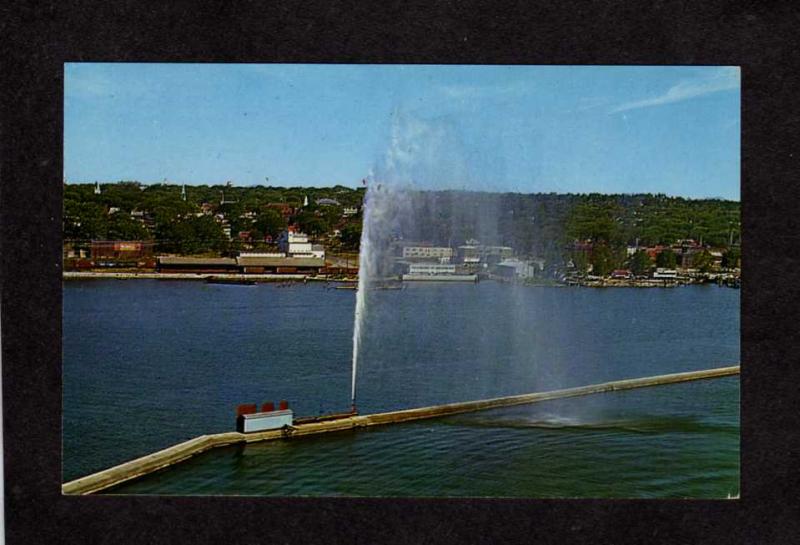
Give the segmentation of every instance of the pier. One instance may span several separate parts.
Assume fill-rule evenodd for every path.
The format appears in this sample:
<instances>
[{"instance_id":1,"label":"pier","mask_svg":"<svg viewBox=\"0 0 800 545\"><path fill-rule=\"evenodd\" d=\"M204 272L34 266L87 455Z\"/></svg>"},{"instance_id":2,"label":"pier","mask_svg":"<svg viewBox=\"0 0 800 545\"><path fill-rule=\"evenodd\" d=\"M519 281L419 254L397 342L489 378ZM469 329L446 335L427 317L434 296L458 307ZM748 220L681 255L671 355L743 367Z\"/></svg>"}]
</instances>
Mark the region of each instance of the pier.
<instances>
[{"instance_id":1,"label":"pier","mask_svg":"<svg viewBox=\"0 0 800 545\"><path fill-rule=\"evenodd\" d=\"M614 381L572 388L410 409L367 415L354 415L328 420L298 422L282 429L250 433L230 432L200 436L151 454L63 484L62 494L83 495L99 492L181 462L210 449L230 445L282 439L356 429L371 426L399 423L512 406L530 404L542 401L671 384L739 375L740 365L726 367Z\"/></svg>"}]
</instances>

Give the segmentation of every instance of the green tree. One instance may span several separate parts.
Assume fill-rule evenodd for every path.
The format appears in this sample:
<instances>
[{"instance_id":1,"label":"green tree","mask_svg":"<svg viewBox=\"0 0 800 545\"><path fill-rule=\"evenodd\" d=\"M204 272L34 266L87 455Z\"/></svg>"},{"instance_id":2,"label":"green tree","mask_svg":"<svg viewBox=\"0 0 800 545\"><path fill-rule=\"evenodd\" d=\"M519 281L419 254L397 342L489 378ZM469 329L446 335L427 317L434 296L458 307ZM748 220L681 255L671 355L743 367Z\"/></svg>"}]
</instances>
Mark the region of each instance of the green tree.
<instances>
[{"instance_id":1,"label":"green tree","mask_svg":"<svg viewBox=\"0 0 800 545\"><path fill-rule=\"evenodd\" d=\"M329 231L330 227L323 217L319 217L311 213L303 212L294 219L302 231L312 236L318 236Z\"/></svg>"},{"instance_id":2,"label":"green tree","mask_svg":"<svg viewBox=\"0 0 800 545\"><path fill-rule=\"evenodd\" d=\"M592 274L598 276L607 276L614 270L616 265L612 251L607 245L597 245L593 248L591 258L592 270Z\"/></svg>"},{"instance_id":3,"label":"green tree","mask_svg":"<svg viewBox=\"0 0 800 545\"><path fill-rule=\"evenodd\" d=\"M112 240L144 240L151 239L152 235L143 224L135 220L131 219L129 215L123 212L119 212L111 215L108 221L107 239Z\"/></svg>"},{"instance_id":4,"label":"green tree","mask_svg":"<svg viewBox=\"0 0 800 545\"><path fill-rule=\"evenodd\" d=\"M723 254L722 266L726 268L739 268L741 265L741 252L739 248L731 248Z\"/></svg>"},{"instance_id":5,"label":"green tree","mask_svg":"<svg viewBox=\"0 0 800 545\"><path fill-rule=\"evenodd\" d=\"M350 222L343 227L341 231L341 244L347 248L355 250L359 249L362 230L362 226L361 222Z\"/></svg>"},{"instance_id":6,"label":"green tree","mask_svg":"<svg viewBox=\"0 0 800 545\"><path fill-rule=\"evenodd\" d=\"M157 237L159 241L159 250L186 254L201 253L210 251L221 252L228 248L229 242L223 231L222 226L209 216L183 218L157 226Z\"/></svg>"},{"instance_id":7,"label":"green tree","mask_svg":"<svg viewBox=\"0 0 800 545\"><path fill-rule=\"evenodd\" d=\"M667 268L671 269L676 267L677 259L675 253L669 249L665 249L658 254L656 258L656 266L660 268Z\"/></svg>"},{"instance_id":8,"label":"green tree","mask_svg":"<svg viewBox=\"0 0 800 545\"><path fill-rule=\"evenodd\" d=\"M706 250L701 250L692 255L692 267L699 270L701 272L708 272L711 268L713 264L713 256Z\"/></svg>"},{"instance_id":9,"label":"green tree","mask_svg":"<svg viewBox=\"0 0 800 545\"><path fill-rule=\"evenodd\" d=\"M633 274L637 276L643 276L649 273L653 263L647 252L643 250L637 250L631 257L629 261L629 267Z\"/></svg>"},{"instance_id":10,"label":"green tree","mask_svg":"<svg viewBox=\"0 0 800 545\"><path fill-rule=\"evenodd\" d=\"M577 251L579 252L573 252L571 256L571 260L576 269L579 273L584 274L588 271L590 261L586 252Z\"/></svg>"},{"instance_id":11,"label":"green tree","mask_svg":"<svg viewBox=\"0 0 800 545\"><path fill-rule=\"evenodd\" d=\"M279 212L273 209L266 209L258 215L255 221L254 226L258 231L264 235L269 235L275 238L286 228L286 221Z\"/></svg>"},{"instance_id":12,"label":"green tree","mask_svg":"<svg viewBox=\"0 0 800 545\"><path fill-rule=\"evenodd\" d=\"M108 232L108 217L103 206L94 202L80 201L76 201L71 199L65 201L64 218L64 237L68 239L88 240L97 239L106 239Z\"/></svg>"}]
</instances>

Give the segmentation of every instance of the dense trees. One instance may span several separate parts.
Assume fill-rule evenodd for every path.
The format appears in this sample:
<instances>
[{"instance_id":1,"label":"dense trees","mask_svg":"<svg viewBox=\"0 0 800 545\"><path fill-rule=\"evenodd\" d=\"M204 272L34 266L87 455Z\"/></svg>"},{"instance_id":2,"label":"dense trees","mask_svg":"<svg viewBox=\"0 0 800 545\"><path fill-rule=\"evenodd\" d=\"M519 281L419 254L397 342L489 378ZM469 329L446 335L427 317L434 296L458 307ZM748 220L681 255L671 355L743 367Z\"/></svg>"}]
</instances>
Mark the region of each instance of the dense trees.
<instances>
[{"instance_id":1,"label":"dense trees","mask_svg":"<svg viewBox=\"0 0 800 545\"><path fill-rule=\"evenodd\" d=\"M671 249L667 249L660 252L656 257L656 266L662 268L674 268L677 263L677 256Z\"/></svg>"},{"instance_id":2,"label":"dense trees","mask_svg":"<svg viewBox=\"0 0 800 545\"><path fill-rule=\"evenodd\" d=\"M727 250L723 265L741 260L735 246L740 240L740 203L715 199L693 200L662 195L538 194L439 191L411 193L403 196L409 214L401 228L405 238L456 247L472 237L484 244L511 246L519 255L534 255L555 264L577 259L579 267L591 265L597 270L627 266L645 269L651 266L639 254L627 259L623 249L629 245L668 245L687 238ZM322 236L340 228L344 247L356 248L360 237L360 217L343 219L343 207L361 206L365 190L339 186L319 188L259 186L243 187L224 185L185 186L185 201L179 184L142 185L135 182L100 184L101 194L94 194L94 184L64 184L64 236L68 239L155 239L159 250L182 247L210 250L221 246L222 226L210 215L198 220L203 203L207 214L223 214L234 240L240 231L249 231L256 238L266 235L276 236L290 221L313 236ZM578 257L570 246L579 240L604 249ZM267 204L285 204L296 211L288 217ZM315 205L321 198L335 199L340 205ZM181 244L182 237L204 242ZM661 263L673 264L667 253Z\"/></svg>"},{"instance_id":3,"label":"dense trees","mask_svg":"<svg viewBox=\"0 0 800 545\"><path fill-rule=\"evenodd\" d=\"M741 252L739 248L729 248L723 255L722 266L726 268L735 268L741 266Z\"/></svg>"},{"instance_id":4,"label":"dense trees","mask_svg":"<svg viewBox=\"0 0 800 545\"><path fill-rule=\"evenodd\" d=\"M695 253L692 257L691 264L693 268L697 269L701 272L708 272L713 264L713 258L709 252L705 250L703 250Z\"/></svg>"},{"instance_id":5,"label":"dense trees","mask_svg":"<svg viewBox=\"0 0 800 545\"><path fill-rule=\"evenodd\" d=\"M340 238L342 244L346 249L357 250L359 249L362 230L362 226L361 222L351 222L342 227Z\"/></svg>"},{"instance_id":6,"label":"dense trees","mask_svg":"<svg viewBox=\"0 0 800 545\"><path fill-rule=\"evenodd\" d=\"M286 228L287 222L278 212L272 209L266 209L259 214L253 224L254 228L258 230L259 233L265 236L270 236L275 238Z\"/></svg>"},{"instance_id":7,"label":"dense trees","mask_svg":"<svg viewBox=\"0 0 800 545\"><path fill-rule=\"evenodd\" d=\"M630 258L628 266L632 273L637 276L643 276L648 274L653 264L652 261L646 251L642 250L638 250Z\"/></svg>"},{"instance_id":8,"label":"dense trees","mask_svg":"<svg viewBox=\"0 0 800 545\"><path fill-rule=\"evenodd\" d=\"M591 256L592 274L598 276L606 276L614 270L617 262L610 248L604 244L599 244L593 250Z\"/></svg>"},{"instance_id":9,"label":"dense trees","mask_svg":"<svg viewBox=\"0 0 800 545\"><path fill-rule=\"evenodd\" d=\"M187 218L183 218L159 225L156 230L160 248L164 251L188 254L192 254L207 251L214 251L218 252L226 250L228 246L228 239L219 223L209 216L191 216Z\"/></svg>"}]
</instances>

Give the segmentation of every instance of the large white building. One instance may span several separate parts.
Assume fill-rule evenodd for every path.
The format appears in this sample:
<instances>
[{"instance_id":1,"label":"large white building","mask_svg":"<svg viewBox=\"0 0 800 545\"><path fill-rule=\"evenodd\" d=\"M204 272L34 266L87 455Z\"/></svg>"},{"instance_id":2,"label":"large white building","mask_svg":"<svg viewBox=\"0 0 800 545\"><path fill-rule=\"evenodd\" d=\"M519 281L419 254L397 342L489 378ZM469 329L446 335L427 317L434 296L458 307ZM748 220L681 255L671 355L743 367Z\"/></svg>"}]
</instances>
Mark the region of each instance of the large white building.
<instances>
[{"instance_id":1,"label":"large white building","mask_svg":"<svg viewBox=\"0 0 800 545\"><path fill-rule=\"evenodd\" d=\"M278 241L279 250L289 257L315 257L324 259L325 255L324 247L321 245L317 245L310 243L306 234L290 230L286 230L279 236Z\"/></svg>"},{"instance_id":2,"label":"large white building","mask_svg":"<svg viewBox=\"0 0 800 545\"><path fill-rule=\"evenodd\" d=\"M428 263L414 263L409 265L408 274L415 275L441 275L445 274L450 275L455 274L457 268L452 264Z\"/></svg>"},{"instance_id":3,"label":"large white building","mask_svg":"<svg viewBox=\"0 0 800 545\"><path fill-rule=\"evenodd\" d=\"M416 246L404 246L402 256L404 258L414 258L437 259L446 258L449 260L453 255L453 249L448 247Z\"/></svg>"}]
</instances>

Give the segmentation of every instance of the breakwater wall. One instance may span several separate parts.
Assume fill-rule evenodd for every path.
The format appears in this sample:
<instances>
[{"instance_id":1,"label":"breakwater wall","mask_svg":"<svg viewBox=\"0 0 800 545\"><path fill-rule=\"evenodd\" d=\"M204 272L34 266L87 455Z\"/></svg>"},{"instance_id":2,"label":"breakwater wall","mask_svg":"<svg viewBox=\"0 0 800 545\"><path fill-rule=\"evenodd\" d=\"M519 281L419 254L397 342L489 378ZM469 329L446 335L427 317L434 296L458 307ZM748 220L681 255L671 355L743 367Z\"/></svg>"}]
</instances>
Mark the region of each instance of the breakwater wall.
<instances>
[{"instance_id":1,"label":"breakwater wall","mask_svg":"<svg viewBox=\"0 0 800 545\"><path fill-rule=\"evenodd\" d=\"M151 454L66 483L62 485L62 494L80 495L98 492L178 463L210 449L229 445L281 439L356 429L371 426L406 422L511 406L529 404L543 401L639 388L724 377L739 374L740 366L726 367L615 381L565 389L410 409L367 415L357 415L331 420L304 423L283 429L244 434L236 432L230 432L200 436Z\"/></svg>"}]
</instances>

